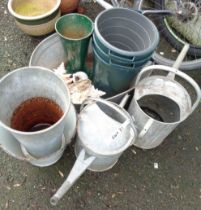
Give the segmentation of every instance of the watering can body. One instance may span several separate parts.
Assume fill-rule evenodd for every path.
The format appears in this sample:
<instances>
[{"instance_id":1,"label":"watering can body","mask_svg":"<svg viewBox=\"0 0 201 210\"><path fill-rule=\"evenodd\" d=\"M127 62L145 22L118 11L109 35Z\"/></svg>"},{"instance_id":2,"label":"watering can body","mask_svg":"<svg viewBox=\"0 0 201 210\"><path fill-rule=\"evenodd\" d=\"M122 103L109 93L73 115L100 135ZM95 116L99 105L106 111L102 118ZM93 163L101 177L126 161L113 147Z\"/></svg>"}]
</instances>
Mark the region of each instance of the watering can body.
<instances>
[{"instance_id":1,"label":"watering can body","mask_svg":"<svg viewBox=\"0 0 201 210\"><path fill-rule=\"evenodd\" d=\"M153 66L145 67L139 74L136 80L134 96L129 107L128 111L130 115L134 117L139 133L134 145L141 148L146 149L151 149L156 147L161 144L166 137L183 121L190 115L197 106L199 102L200 94L200 88L194 80L184 73L174 68L160 65L155 65ZM182 80L189 84L194 92L196 97L197 98L194 100L190 91L179 81ZM156 75L158 71L162 72L162 74ZM175 77L171 75L173 74L178 77L176 81ZM169 73L164 76L164 72ZM155 73L154 76L150 74Z\"/></svg>"},{"instance_id":2,"label":"watering can body","mask_svg":"<svg viewBox=\"0 0 201 210\"><path fill-rule=\"evenodd\" d=\"M86 148L86 146L82 144L82 143L79 138L79 137L76 138L75 149L75 154L77 158L82 150L86 151L85 152L86 157L94 157L94 161L87 167L88 170L93 171L100 172L108 170L114 166L118 160L122 153L110 156L109 156L98 154Z\"/></svg>"},{"instance_id":3,"label":"watering can body","mask_svg":"<svg viewBox=\"0 0 201 210\"><path fill-rule=\"evenodd\" d=\"M136 139L137 133L136 129L132 125L132 120L128 114L124 109L113 103L102 99L87 99L82 105L80 114L78 118L77 132L77 136L75 146L75 153L77 157L76 161L70 173L65 181L55 194L53 196L50 201L52 205L55 205L77 180L87 169L94 171L104 171L109 169L113 167L118 160L121 155L128 147L132 145L134 140ZM84 104L88 105L83 108Z\"/></svg>"},{"instance_id":4,"label":"watering can body","mask_svg":"<svg viewBox=\"0 0 201 210\"><path fill-rule=\"evenodd\" d=\"M77 135L75 147L75 153L77 157L82 149L86 150L85 151L86 156L92 156L96 158L94 160L87 169L94 171L104 171L110 169L118 160L122 153L127 147L131 145L134 140L136 136L136 132L135 128L131 128L131 124L132 120L125 110L117 105L113 104L112 102L108 102L104 100L95 99L97 103L89 104L81 110L80 116L78 122L77 131ZM126 124L124 128L124 123L128 123ZM100 108L98 104L98 103L100 103ZM119 123L122 121L123 124Z\"/></svg>"},{"instance_id":5,"label":"watering can body","mask_svg":"<svg viewBox=\"0 0 201 210\"><path fill-rule=\"evenodd\" d=\"M133 99L129 107L129 113L135 117L135 121L137 125L139 134L137 138L134 143L134 146L138 147L142 149L152 149L160 145L163 141L177 126L180 122L170 123L165 123L155 120L144 112L139 105L137 101L138 100Z\"/></svg>"}]
</instances>

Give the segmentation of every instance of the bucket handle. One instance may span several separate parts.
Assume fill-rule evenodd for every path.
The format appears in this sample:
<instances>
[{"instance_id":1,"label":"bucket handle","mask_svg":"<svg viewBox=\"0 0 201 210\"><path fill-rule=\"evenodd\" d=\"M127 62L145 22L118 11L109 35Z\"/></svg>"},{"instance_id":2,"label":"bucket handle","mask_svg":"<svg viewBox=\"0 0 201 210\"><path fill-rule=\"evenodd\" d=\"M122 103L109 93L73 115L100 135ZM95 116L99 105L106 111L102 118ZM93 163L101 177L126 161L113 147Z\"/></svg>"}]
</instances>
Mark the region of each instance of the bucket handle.
<instances>
[{"instance_id":1,"label":"bucket handle","mask_svg":"<svg viewBox=\"0 0 201 210\"><path fill-rule=\"evenodd\" d=\"M108 3L103 0L95 0L95 2L96 2L101 6L106 9L110 9L114 7L112 5Z\"/></svg>"},{"instance_id":2,"label":"bucket handle","mask_svg":"<svg viewBox=\"0 0 201 210\"><path fill-rule=\"evenodd\" d=\"M90 156L86 158L86 151L83 149L82 149L79 154L74 165L65 181L64 182L54 195L51 197L50 202L53 206L56 206L58 202L72 186L94 161L96 157L92 156Z\"/></svg>"},{"instance_id":3,"label":"bucket handle","mask_svg":"<svg viewBox=\"0 0 201 210\"><path fill-rule=\"evenodd\" d=\"M142 4L142 0L141 1L139 0L135 0L137 1L134 6L134 9L131 10L133 10L143 14L144 15L161 15L159 16L164 15L174 15L178 13L176 11L168 10L141 10ZM103 0L93 0L96 2L101 6L106 9L110 9L115 7L120 7L120 6L116 1L112 0L112 2L114 6L113 6L105 1Z\"/></svg>"},{"instance_id":4,"label":"bucket handle","mask_svg":"<svg viewBox=\"0 0 201 210\"><path fill-rule=\"evenodd\" d=\"M153 66L148 66L142 69L142 70L138 75L136 79L135 86L136 87L141 80L143 75L148 72L151 71L151 72L155 70L162 70L164 71L173 73L178 76L184 79L185 80L193 87L197 97L193 104L191 108L191 112L193 112L196 107L198 106L201 96L201 92L200 88L196 82L189 76L181 71L175 68L167 66L161 65L151 65ZM188 95L191 96L191 94ZM191 98L192 100L192 97Z\"/></svg>"}]
</instances>

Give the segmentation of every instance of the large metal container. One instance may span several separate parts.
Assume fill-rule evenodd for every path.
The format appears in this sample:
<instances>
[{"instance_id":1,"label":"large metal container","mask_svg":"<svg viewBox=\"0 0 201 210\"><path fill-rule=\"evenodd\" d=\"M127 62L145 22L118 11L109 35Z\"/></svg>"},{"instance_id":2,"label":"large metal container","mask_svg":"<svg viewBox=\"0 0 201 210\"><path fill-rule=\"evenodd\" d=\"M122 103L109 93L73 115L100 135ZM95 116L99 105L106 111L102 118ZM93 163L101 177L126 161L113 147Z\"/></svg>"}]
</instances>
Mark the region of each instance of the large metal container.
<instances>
[{"instance_id":1,"label":"large metal container","mask_svg":"<svg viewBox=\"0 0 201 210\"><path fill-rule=\"evenodd\" d=\"M65 148L67 141L62 137L64 132L64 128L66 124L67 117L71 116L72 118L72 126L76 124L73 113L73 108L71 107L70 96L69 92L64 82L51 71L47 69L40 67L23 67L25 68L18 69L10 73L4 77L0 81L0 103L2 108L0 115L0 124L2 127L4 129L12 135L16 141L18 141L21 145L22 152L30 159L30 162L34 164L34 157L36 161L36 165L41 163L43 165L42 160L46 159L46 165L51 164L60 158ZM45 129L33 132L28 132L16 130L11 127L11 119L14 112L17 107L23 102L29 99L36 97L44 97L54 101L60 106L63 111L63 115L56 123ZM37 159L42 161L38 163ZM69 127L73 130L76 128ZM68 118L69 122L71 120ZM71 109L71 113L69 113ZM48 164L48 160L50 161Z\"/></svg>"}]
</instances>

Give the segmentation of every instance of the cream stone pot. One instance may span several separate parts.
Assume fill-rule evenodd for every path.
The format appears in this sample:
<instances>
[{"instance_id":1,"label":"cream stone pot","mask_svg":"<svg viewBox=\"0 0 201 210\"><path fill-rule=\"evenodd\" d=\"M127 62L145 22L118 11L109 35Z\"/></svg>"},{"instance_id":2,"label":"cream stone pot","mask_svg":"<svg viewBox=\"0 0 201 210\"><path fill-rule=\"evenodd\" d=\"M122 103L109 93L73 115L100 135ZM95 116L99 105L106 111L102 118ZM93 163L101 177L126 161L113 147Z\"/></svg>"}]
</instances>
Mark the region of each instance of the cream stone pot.
<instances>
[{"instance_id":1,"label":"cream stone pot","mask_svg":"<svg viewBox=\"0 0 201 210\"><path fill-rule=\"evenodd\" d=\"M24 32L29 35L35 36L39 36L51 33L54 29L55 23L60 16L61 12L60 13L60 8L61 0L52 0L54 1L54 5L51 9L44 13L39 15L33 16L25 16L18 13L17 13L16 9L19 4L22 4L21 8L22 6L26 4L27 0L9 0L8 3L8 9L11 15L14 16L17 26ZM47 2L51 2L48 0L43 0L46 4L50 4Z\"/></svg>"}]
</instances>

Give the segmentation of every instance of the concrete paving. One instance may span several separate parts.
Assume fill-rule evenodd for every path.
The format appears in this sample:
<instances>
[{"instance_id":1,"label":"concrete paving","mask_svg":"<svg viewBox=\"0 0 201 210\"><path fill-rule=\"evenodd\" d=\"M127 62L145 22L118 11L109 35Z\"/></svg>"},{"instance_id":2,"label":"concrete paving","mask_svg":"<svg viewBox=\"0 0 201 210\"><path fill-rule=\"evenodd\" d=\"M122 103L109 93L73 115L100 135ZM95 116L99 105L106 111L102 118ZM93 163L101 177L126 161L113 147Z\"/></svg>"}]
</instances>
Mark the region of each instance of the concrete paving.
<instances>
[{"instance_id":1,"label":"concrete paving","mask_svg":"<svg viewBox=\"0 0 201 210\"><path fill-rule=\"evenodd\" d=\"M183 123L171 134L165 139L164 143L155 149L146 151L132 147L127 150L122 156L117 164L109 171L101 173L96 173L87 171L64 197L57 207L53 207L48 203L51 196L62 183L73 165L75 158L72 145L68 147L63 156L55 165L45 168L38 168L9 156L0 149L0 209L19 210L127 210L201 210L201 126L200 122L201 118L201 104L198 109ZM17 28L12 17L8 13L6 6L7 0L1 0L0 9L0 75L1 77L14 69L28 65L30 56L34 48L44 37L34 38L26 35ZM93 19L101 8L89 2L87 13ZM190 74L201 84L201 76L200 71L195 71ZM158 163L158 168L154 168L154 163Z\"/></svg>"}]
</instances>

